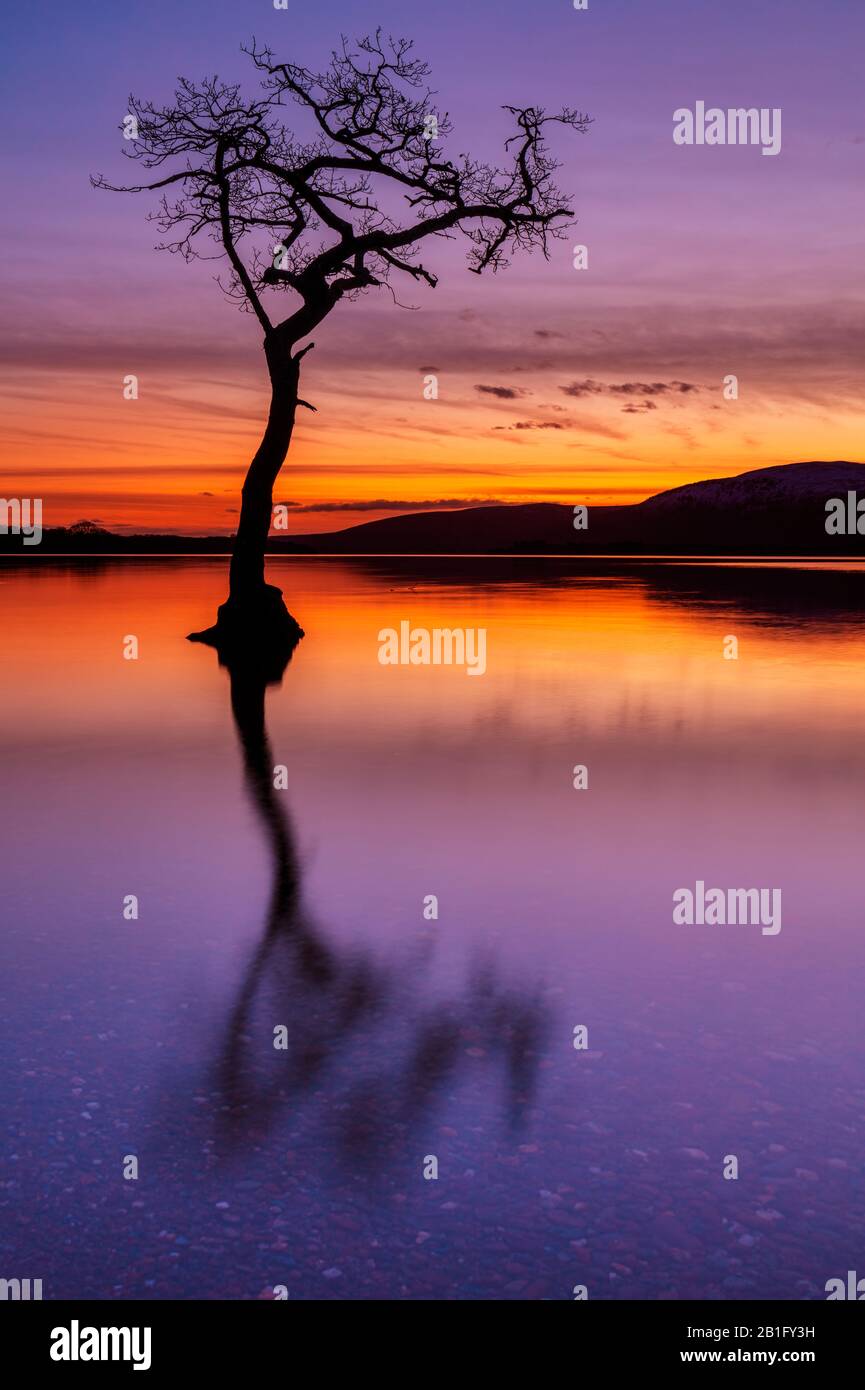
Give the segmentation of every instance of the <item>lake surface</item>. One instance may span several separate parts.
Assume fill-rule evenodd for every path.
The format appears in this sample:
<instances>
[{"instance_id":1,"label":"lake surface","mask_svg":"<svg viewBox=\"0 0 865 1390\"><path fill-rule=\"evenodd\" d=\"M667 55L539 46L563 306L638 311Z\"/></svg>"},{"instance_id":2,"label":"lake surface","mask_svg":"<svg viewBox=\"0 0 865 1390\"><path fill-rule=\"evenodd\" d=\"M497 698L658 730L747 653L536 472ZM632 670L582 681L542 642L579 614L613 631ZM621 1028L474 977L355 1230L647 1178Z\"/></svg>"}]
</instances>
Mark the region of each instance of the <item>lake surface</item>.
<instances>
[{"instance_id":1,"label":"lake surface","mask_svg":"<svg viewBox=\"0 0 865 1390\"><path fill-rule=\"evenodd\" d=\"M239 680L184 634L210 623L227 584L224 558L5 562L0 570L2 821L0 1274L42 1279L45 1298L260 1298L282 1285L290 1299L570 1299L584 1285L590 1298L824 1298L825 1281L865 1267L863 996L865 569L856 566L448 559L274 560L268 569L306 633L279 685ZM379 664L379 631L411 625L487 630L486 670ZM673 924L673 892L708 886L781 889L783 926ZM575 765L587 767L588 789L574 789ZM123 658L127 637L138 637L138 660Z\"/></svg>"}]
</instances>

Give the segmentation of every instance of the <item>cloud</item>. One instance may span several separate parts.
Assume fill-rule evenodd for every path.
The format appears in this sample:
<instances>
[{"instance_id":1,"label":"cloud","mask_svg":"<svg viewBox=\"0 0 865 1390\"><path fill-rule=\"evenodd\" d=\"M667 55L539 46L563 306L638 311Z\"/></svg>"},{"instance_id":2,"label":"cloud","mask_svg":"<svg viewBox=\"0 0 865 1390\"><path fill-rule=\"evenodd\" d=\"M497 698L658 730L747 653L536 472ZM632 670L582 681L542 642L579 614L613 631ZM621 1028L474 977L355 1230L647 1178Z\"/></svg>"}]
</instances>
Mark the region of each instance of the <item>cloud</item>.
<instances>
[{"instance_id":1,"label":"cloud","mask_svg":"<svg viewBox=\"0 0 865 1390\"><path fill-rule=\"evenodd\" d=\"M604 394L623 396L652 397L687 394L699 391L700 387L692 383L675 380L668 382L638 382L604 383L591 379L579 380L560 388L565 395L575 398Z\"/></svg>"},{"instance_id":2,"label":"cloud","mask_svg":"<svg viewBox=\"0 0 865 1390\"><path fill-rule=\"evenodd\" d=\"M597 382L590 379L587 379L581 382L574 382L569 385L560 387L560 390L566 395L575 398L581 398L589 395L602 394L605 388L602 383Z\"/></svg>"},{"instance_id":3,"label":"cloud","mask_svg":"<svg viewBox=\"0 0 865 1390\"><path fill-rule=\"evenodd\" d=\"M494 429L499 430L524 430L547 429L562 430L567 427L562 423L557 421L520 421L508 426L495 426Z\"/></svg>"},{"instance_id":4,"label":"cloud","mask_svg":"<svg viewBox=\"0 0 865 1390\"><path fill-rule=\"evenodd\" d=\"M277 503L296 514L342 512L392 511L413 512L428 510L463 508L496 505L499 499L493 498L439 498L430 500L378 499L350 502L320 502L303 504L291 501Z\"/></svg>"},{"instance_id":5,"label":"cloud","mask_svg":"<svg viewBox=\"0 0 865 1390\"><path fill-rule=\"evenodd\" d=\"M630 403L622 407L622 413L641 413L656 410L657 406L655 402L651 400L645 400L636 404Z\"/></svg>"},{"instance_id":6,"label":"cloud","mask_svg":"<svg viewBox=\"0 0 865 1390\"><path fill-rule=\"evenodd\" d=\"M529 393L521 388L514 388L505 386L493 385L476 385L474 389L480 393L491 395L499 399L506 400L514 400Z\"/></svg>"},{"instance_id":7,"label":"cloud","mask_svg":"<svg viewBox=\"0 0 865 1390\"><path fill-rule=\"evenodd\" d=\"M687 394L701 389L694 384L677 381L673 381L668 383L660 382L651 383L631 382L609 385L608 389L612 394L646 396L659 396L669 394Z\"/></svg>"},{"instance_id":8,"label":"cloud","mask_svg":"<svg viewBox=\"0 0 865 1390\"><path fill-rule=\"evenodd\" d=\"M621 431L601 422L595 421L588 417L571 417L564 421L537 420L533 421L517 421L509 425L493 426L493 430L503 432L541 430L573 431L615 439L625 439L629 437Z\"/></svg>"}]
</instances>

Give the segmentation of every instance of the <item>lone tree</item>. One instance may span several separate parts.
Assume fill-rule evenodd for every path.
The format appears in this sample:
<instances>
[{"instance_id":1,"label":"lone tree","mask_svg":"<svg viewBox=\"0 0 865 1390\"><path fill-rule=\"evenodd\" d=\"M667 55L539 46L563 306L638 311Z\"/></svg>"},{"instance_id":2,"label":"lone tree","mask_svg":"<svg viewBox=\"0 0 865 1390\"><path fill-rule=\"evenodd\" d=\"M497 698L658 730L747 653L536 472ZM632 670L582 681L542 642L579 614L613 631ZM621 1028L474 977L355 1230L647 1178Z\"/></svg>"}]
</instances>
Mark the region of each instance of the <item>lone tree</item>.
<instances>
[{"instance_id":1,"label":"lone tree","mask_svg":"<svg viewBox=\"0 0 865 1390\"><path fill-rule=\"evenodd\" d=\"M243 483L241 512L231 560L229 599L220 608L216 627L198 635L218 646L300 634L277 589L264 583L264 556L272 515L274 485L287 454L299 405L312 409L299 395L301 361L315 344L307 339L340 301L409 278L435 288L437 278L417 259L422 241L461 234L468 242L468 265L476 273L503 268L513 251L538 249L548 257L550 237L561 237L574 218L553 178L559 165L547 148L544 128L552 121L585 133L590 118L569 108L550 116L538 107L506 106L516 128L505 144L505 166L497 168L461 153L455 161L441 151L452 124L435 106L426 64L413 57L410 40L384 40L380 30L351 46L344 38L323 72L276 60L268 47L243 47L260 75L261 96L244 97L240 86L212 77L196 83L180 78L173 103L162 107L132 97L125 132L133 137L124 152L146 169L160 171L153 180L119 188L98 175L94 186L124 192L162 191L159 209L149 214L167 239L160 247L194 260L212 240L229 265L224 293L258 317L272 392L266 428ZM303 136L286 128L281 110L291 102L303 110ZM271 290L290 294L287 316L273 312Z\"/></svg>"}]
</instances>

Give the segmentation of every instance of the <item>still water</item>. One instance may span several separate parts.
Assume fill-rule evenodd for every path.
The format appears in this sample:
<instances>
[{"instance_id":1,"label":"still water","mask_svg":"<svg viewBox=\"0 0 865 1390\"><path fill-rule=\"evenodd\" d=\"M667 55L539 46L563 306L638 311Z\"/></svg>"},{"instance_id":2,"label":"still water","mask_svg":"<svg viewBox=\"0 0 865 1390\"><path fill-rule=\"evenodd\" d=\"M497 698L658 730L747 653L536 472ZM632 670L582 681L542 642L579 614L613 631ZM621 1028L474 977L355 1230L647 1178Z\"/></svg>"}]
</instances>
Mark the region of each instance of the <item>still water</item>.
<instances>
[{"instance_id":1,"label":"still water","mask_svg":"<svg viewBox=\"0 0 865 1390\"><path fill-rule=\"evenodd\" d=\"M580 1284L591 1298L824 1298L825 1281L865 1267L863 992L865 573L861 567L464 559L276 560L269 570L306 632L279 684L228 671L184 634L208 625L225 593L224 559L6 562L0 570L0 672L2 821L0 1274L42 1280L45 1298L268 1298L282 1285L290 1298L571 1299ZM774 936L753 925L674 926L672 893L696 884L781 890L784 925ZM486 669L380 665L378 632L401 624L487 630ZM123 659L127 636L138 637L138 660ZM587 768L588 788L574 790L574 766Z\"/></svg>"}]
</instances>

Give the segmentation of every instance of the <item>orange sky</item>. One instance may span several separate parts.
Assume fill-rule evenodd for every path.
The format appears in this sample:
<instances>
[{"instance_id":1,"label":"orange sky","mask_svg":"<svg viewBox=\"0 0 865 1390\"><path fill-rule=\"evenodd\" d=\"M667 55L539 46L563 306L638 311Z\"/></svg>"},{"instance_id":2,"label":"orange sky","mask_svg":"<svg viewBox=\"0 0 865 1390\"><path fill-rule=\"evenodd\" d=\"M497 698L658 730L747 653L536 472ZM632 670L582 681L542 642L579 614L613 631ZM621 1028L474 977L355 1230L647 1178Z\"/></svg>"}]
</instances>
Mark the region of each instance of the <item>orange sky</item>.
<instances>
[{"instance_id":1,"label":"orange sky","mask_svg":"<svg viewBox=\"0 0 865 1390\"><path fill-rule=\"evenodd\" d=\"M626 302L621 286L598 285L563 302L561 268L540 263L491 281L467 276L427 297L416 314L371 300L343 306L320 329L315 351L306 359L302 388L318 413L302 411L275 499L292 504L290 532L324 531L423 506L491 501L630 502L688 481L805 459L861 458L862 417L855 305L753 304L734 281L730 305L704 295L697 318L666 285L656 289L663 307ZM267 405L262 354L256 324L224 302L208 278L168 258L143 261L129 292L143 296L138 340L118 347L63 328L46 357L40 347L30 362L9 360L3 382L6 450L5 495L42 496L46 527L87 517L113 529L219 534L234 530L243 472L256 447ZM191 329L172 292L181 288L202 319ZM722 383L729 372L739 376L739 399L725 400ZM124 400L123 381L129 373L138 376L138 400ZM431 373L438 379L438 400L424 400L424 381ZM146 280L161 275L169 283L147 298ZM459 294L467 280L473 307Z\"/></svg>"},{"instance_id":2,"label":"orange sky","mask_svg":"<svg viewBox=\"0 0 865 1390\"><path fill-rule=\"evenodd\" d=\"M326 346L310 362L303 389L319 413L302 412L275 500L291 503L290 532L324 531L435 503L458 506L480 501L631 502L683 482L807 458L860 458L861 414L852 401L830 411L819 399L796 399L742 373L738 401L724 400L721 369L690 374L687 394L672 386L653 395L620 395L615 388L652 389L667 385L650 372L585 375L562 366L449 368L446 359L425 364L421 333L411 363L400 368L329 366ZM139 371L139 399L123 400L123 368L61 372L46 386L15 370L6 381L6 495L42 496L46 527L89 517L112 529L216 534L233 531L243 473L256 445L266 405L256 342L252 342L237 381L208 369L199 379L183 380L156 365ZM423 365L438 366L438 400L425 400Z\"/></svg>"}]
</instances>

